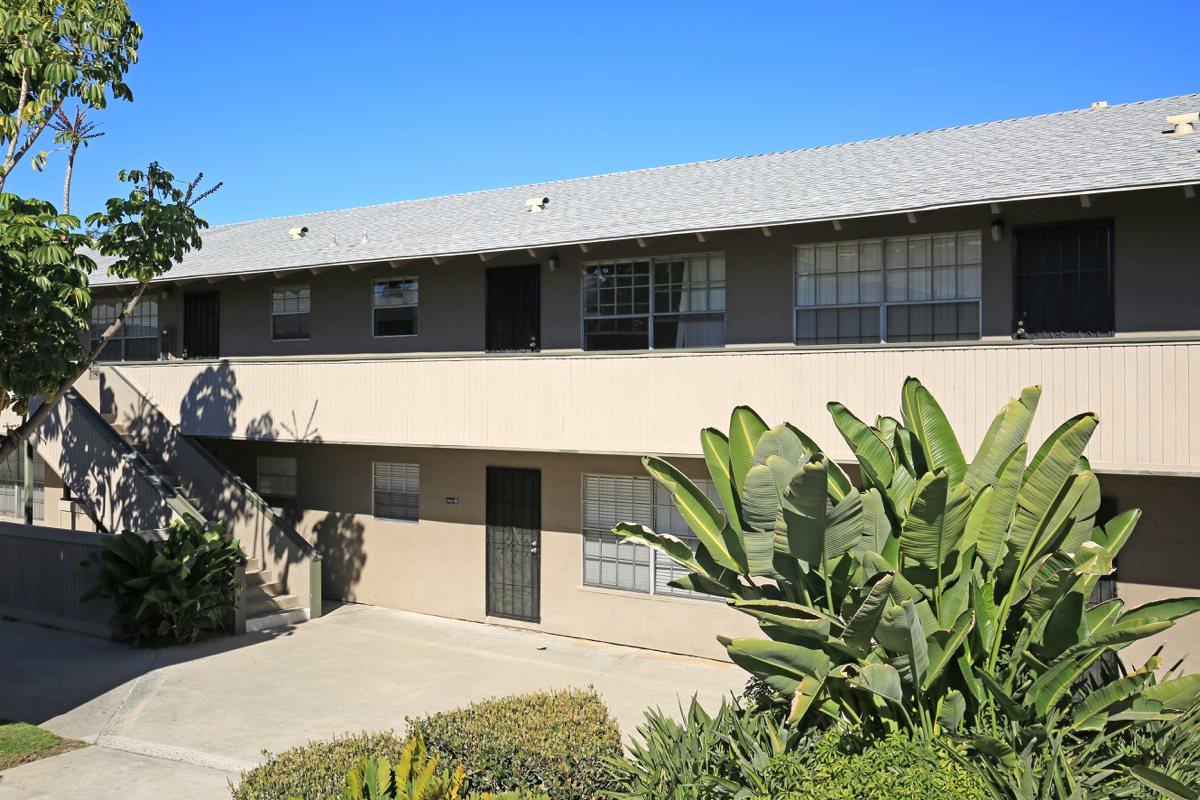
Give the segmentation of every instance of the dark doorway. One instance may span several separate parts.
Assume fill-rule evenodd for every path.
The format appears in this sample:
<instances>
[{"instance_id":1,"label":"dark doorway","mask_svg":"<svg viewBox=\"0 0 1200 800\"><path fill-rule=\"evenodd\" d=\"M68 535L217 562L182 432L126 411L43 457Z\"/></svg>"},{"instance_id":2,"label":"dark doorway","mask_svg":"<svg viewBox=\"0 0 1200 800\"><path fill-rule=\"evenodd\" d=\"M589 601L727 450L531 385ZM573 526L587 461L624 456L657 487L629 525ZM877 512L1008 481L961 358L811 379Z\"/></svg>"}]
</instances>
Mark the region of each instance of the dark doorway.
<instances>
[{"instance_id":1,"label":"dark doorway","mask_svg":"<svg viewBox=\"0 0 1200 800\"><path fill-rule=\"evenodd\" d=\"M1112 336L1115 326L1112 225L1109 220L1016 228L1014 234L1014 338L1039 338Z\"/></svg>"},{"instance_id":2,"label":"dark doorway","mask_svg":"<svg viewBox=\"0 0 1200 800\"><path fill-rule=\"evenodd\" d=\"M488 615L538 622L540 618L540 565L541 499L540 470L488 467L486 479L486 611Z\"/></svg>"},{"instance_id":3,"label":"dark doorway","mask_svg":"<svg viewBox=\"0 0 1200 800\"><path fill-rule=\"evenodd\" d=\"M185 358L219 358L219 291L206 291L204 292L189 292L184 294L184 328L183 345Z\"/></svg>"},{"instance_id":4,"label":"dark doorway","mask_svg":"<svg viewBox=\"0 0 1200 800\"><path fill-rule=\"evenodd\" d=\"M526 266L493 268L486 270L486 350L490 352L534 352L540 350L540 267L536 265Z\"/></svg>"}]
</instances>

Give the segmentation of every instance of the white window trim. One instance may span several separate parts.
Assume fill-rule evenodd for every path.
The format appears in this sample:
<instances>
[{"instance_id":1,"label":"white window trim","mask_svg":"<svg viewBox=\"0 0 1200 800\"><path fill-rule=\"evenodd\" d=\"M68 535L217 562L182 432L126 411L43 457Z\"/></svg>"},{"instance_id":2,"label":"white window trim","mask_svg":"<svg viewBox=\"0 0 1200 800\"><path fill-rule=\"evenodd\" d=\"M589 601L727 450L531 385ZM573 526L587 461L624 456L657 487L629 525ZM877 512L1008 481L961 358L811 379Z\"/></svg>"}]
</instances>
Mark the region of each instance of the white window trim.
<instances>
[{"instance_id":1,"label":"white window trim","mask_svg":"<svg viewBox=\"0 0 1200 800\"><path fill-rule=\"evenodd\" d=\"M657 591L658 558L670 558L645 545L635 545L641 547L645 547L650 551L649 566L649 582L647 591L642 590L586 583L586 568L585 537L589 531L585 524L585 487L587 477L620 478L625 479L634 478L648 480L651 486L651 515L655 511L654 493L658 484L649 476L612 473L587 472L580 475L580 500L579 504L580 534L579 564L580 574L579 589L588 591L611 592L669 601L710 603L721 598L699 594L691 595ZM610 530L602 532L611 534ZM699 538L692 534L692 538Z\"/></svg>"},{"instance_id":2,"label":"white window trim","mask_svg":"<svg viewBox=\"0 0 1200 800\"><path fill-rule=\"evenodd\" d=\"M371 288L369 300L370 304L370 315L369 322L372 339L387 339L416 338L420 332L420 307L421 281L419 275L399 275L382 278L372 278L370 284ZM417 304L402 306L392 306L392 307L415 308L415 333L409 334L375 335L375 311L377 307L374 302L375 298L374 288L378 283L387 282L396 280L412 280L417 282L418 300Z\"/></svg>"},{"instance_id":3,"label":"white window trim","mask_svg":"<svg viewBox=\"0 0 1200 800\"><path fill-rule=\"evenodd\" d=\"M689 351L710 351L724 349L726 345L690 348L654 348L654 317L659 316L671 316L692 313L698 316L720 314L722 318L723 338L727 341L726 321L728 301L728 276L729 266L725 250L715 250L652 256L640 256L591 260L580 263L579 272L580 278L579 299L580 317L579 336L579 347L582 352L620 352L624 351L588 350L586 346L586 322L590 320L633 319L645 318L648 322L647 351L679 349ZM703 256L709 257L720 254L725 263L725 277L723 281L727 308L720 311L687 312L655 311L655 292L654 269L656 261L665 261ZM593 265L645 261L650 263L649 302L650 310L645 313L602 315L587 315L585 289L583 285L587 268ZM644 352L640 348L635 352Z\"/></svg>"},{"instance_id":4,"label":"white window trim","mask_svg":"<svg viewBox=\"0 0 1200 800\"><path fill-rule=\"evenodd\" d=\"M307 283L300 283L296 284L286 284L274 285L269 288L268 295L269 313L268 320L270 336L273 343L303 342L311 340L311 331L312 285ZM275 337L274 320L275 316L288 316L292 314L277 314L273 308L274 292L278 289L295 289L298 288L309 288L309 310L307 314L309 318L309 335L304 337L287 338L281 339Z\"/></svg>"},{"instance_id":5,"label":"white window trim","mask_svg":"<svg viewBox=\"0 0 1200 800\"><path fill-rule=\"evenodd\" d=\"M420 464L415 462L385 462L371 461L371 517L380 523L412 526L419 525L422 519L421 514L420 469ZM377 515L375 503L375 469L378 464L400 464L414 466L418 469L417 515L416 519L402 519L391 517L382 517Z\"/></svg>"},{"instance_id":6,"label":"white window trim","mask_svg":"<svg viewBox=\"0 0 1200 800\"><path fill-rule=\"evenodd\" d=\"M979 340L983 339L983 312L982 269L983 265L982 244L982 231L969 229L922 234L906 234L887 236L824 240L792 245L791 278L793 299L792 316L792 346L798 348L825 348L870 347L874 345L888 343L887 330L887 307L893 306L947 305L971 302L977 303L979 314L978 328ZM981 237L980 270L981 276L980 297L971 299L889 301L887 297L887 285L886 243L888 239L905 239L957 235L976 234ZM854 303L802 306L798 304L796 252L801 248L816 247L821 245L859 243L879 240L886 244L880 267L880 302ZM797 312L847 308L873 308L879 308L880 342L805 344L797 343L798 333ZM975 340L947 340L927 339L896 343L904 345L920 344L945 345L959 344Z\"/></svg>"}]
</instances>

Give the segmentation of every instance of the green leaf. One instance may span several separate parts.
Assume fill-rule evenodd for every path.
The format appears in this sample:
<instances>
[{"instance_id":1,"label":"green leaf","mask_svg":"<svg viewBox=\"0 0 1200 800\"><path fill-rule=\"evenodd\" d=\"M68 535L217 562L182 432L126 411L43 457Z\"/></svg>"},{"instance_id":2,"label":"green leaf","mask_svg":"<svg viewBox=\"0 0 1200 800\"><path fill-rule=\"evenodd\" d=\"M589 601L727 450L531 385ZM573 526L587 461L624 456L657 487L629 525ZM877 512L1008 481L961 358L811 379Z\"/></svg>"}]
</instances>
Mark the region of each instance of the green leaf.
<instances>
[{"instance_id":1,"label":"green leaf","mask_svg":"<svg viewBox=\"0 0 1200 800\"><path fill-rule=\"evenodd\" d=\"M885 609L876 631L875 637L885 649L908 658L909 680L916 686L921 686L929 665L927 644L924 632L914 604L910 601L900 606L891 605Z\"/></svg>"},{"instance_id":2,"label":"green leaf","mask_svg":"<svg viewBox=\"0 0 1200 800\"><path fill-rule=\"evenodd\" d=\"M1065 654L1045 672L1036 678L1027 690L1025 704L1033 707L1038 716L1044 716L1063 697L1079 678L1104 651L1100 649L1094 649L1080 658Z\"/></svg>"},{"instance_id":3,"label":"green leaf","mask_svg":"<svg viewBox=\"0 0 1200 800\"><path fill-rule=\"evenodd\" d=\"M1018 722L1026 721L1030 715L1028 710L1016 702L1001 686L994 676L982 669L978 669L975 673L989 693L994 698L1006 717Z\"/></svg>"},{"instance_id":4,"label":"green leaf","mask_svg":"<svg viewBox=\"0 0 1200 800\"><path fill-rule=\"evenodd\" d=\"M757 463L747 472L742 493L742 509L745 528L742 536L743 546L746 552L747 564L750 574L762 576L774 574L773 562L776 543L776 519L780 513L781 499L775 474L769 466Z\"/></svg>"},{"instance_id":5,"label":"green leaf","mask_svg":"<svg viewBox=\"0 0 1200 800\"><path fill-rule=\"evenodd\" d=\"M797 636L814 639L819 643L824 643L829 637L831 626L830 618L813 608L781 600L759 599L734 599L732 603L733 607L757 619L780 627Z\"/></svg>"},{"instance_id":6,"label":"green leaf","mask_svg":"<svg viewBox=\"0 0 1200 800\"><path fill-rule=\"evenodd\" d=\"M945 470L953 487L964 480L967 471L965 459L954 431L940 406L929 391L916 378L908 377L902 388L902 414L905 426L914 433L921 445L930 471Z\"/></svg>"},{"instance_id":7,"label":"green leaf","mask_svg":"<svg viewBox=\"0 0 1200 800\"><path fill-rule=\"evenodd\" d=\"M824 553L825 563L831 564L861 542L863 531L863 503L862 496L857 490L853 489L828 512L827 525L824 536Z\"/></svg>"},{"instance_id":8,"label":"green leaf","mask_svg":"<svg viewBox=\"0 0 1200 800\"><path fill-rule=\"evenodd\" d=\"M747 671L763 680L786 696L794 695L802 680L807 677L822 678L827 675L831 664L829 657L821 650L768 640L747 638L731 639L724 637L718 637L734 662Z\"/></svg>"},{"instance_id":9,"label":"green leaf","mask_svg":"<svg viewBox=\"0 0 1200 800\"><path fill-rule=\"evenodd\" d=\"M1144 765L1135 765L1128 768L1130 775L1143 784L1172 800L1198 800L1200 795L1193 789L1164 773Z\"/></svg>"},{"instance_id":10,"label":"green leaf","mask_svg":"<svg viewBox=\"0 0 1200 800\"><path fill-rule=\"evenodd\" d=\"M741 531L740 508L735 488L729 454L729 439L721 432L713 428L707 428L701 431L702 448L709 473L730 525L736 531Z\"/></svg>"},{"instance_id":11,"label":"green leaf","mask_svg":"<svg viewBox=\"0 0 1200 800\"><path fill-rule=\"evenodd\" d=\"M1162 682L1145 688L1141 695L1145 698L1159 702L1164 709L1182 711L1191 708L1200 698L1200 673L1195 673Z\"/></svg>"},{"instance_id":12,"label":"green leaf","mask_svg":"<svg viewBox=\"0 0 1200 800\"><path fill-rule=\"evenodd\" d=\"M1122 614L1117 621L1117 625L1136 625L1166 621L1174 621L1200 611L1200 597L1166 599L1145 604Z\"/></svg>"},{"instance_id":13,"label":"green leaf","mask_svg":"<svg viewBox=\"0 0 1200 800\"><path fill-rule=\"evenodd\" d=\"M768 429L767 425L757 413L747 406L737 406L731 415L729 438L729 454L735 486L739 492L743 491L746 476L752 466L758 441Z\"/></svg>"},{"instance_id":14,"label":"green leaf","mask_svg":"<svg viewBox=\"0 0 1200 800\"><path fill-rule=\"evenodd\" d=\"M1008 551L1004 565L1005 580L1010 580L1017 570L1020 562L1042 539L1049 523L1065 499L1063 495L1077 463L1087 445L1099 421L1094 414L1087 413L1078 415L1063 423L1041 446L1025 471L1024 479L1017 498L1017 508L1008 538Z\"/></svg>"},{"instance_id":15,"label":"green leaf","mask_svg":"<svg viewBox=\"0 0 1200 800\"><path fill-rule=\"evenodd\" d=\"M1028 445L1021 443L1001 466L995 485L985 488L978 498L968 521L968 538L976 543L978 553L989 569L995 569L1002 561L1007 550L1006 538L1016 510L1018 493L1024 476Z\"/></svg>"},{"instance_id":16,"label":"green leaf","mask_svg":"<svg viewBox=\"0 0 1200 800\"><path fill-rule=\"evenodd\" d=\"M728 569L742 573L747 571L746 555L740 537L727 527L723 517L710 498L679 470L668 462L657 457L643 457L643 463L648 472L672 493L674 501L684 521L717 563Z\"/></svg>"},{"instance_id":17,"label":"green leaf","mask_svg":"<svg viewBox=\"0 0 1200 800\"><path fill-rule=\"evenodd\" d=\"M936 474L928 473L919 479L908 514L901 529L900 545L905 555L928 567L937 568L942 566L963 535L969 510L969 496L965 487L959 484L950 489L947 474L942 472Z\"/></svg>"},{"instance_id":18,"label":"green leaf","mask_svg":"<svg viewBox=\"0 0 1200 800\"><path fill-rule=\"evenodd\" d=\"M1060 658L1068 659L1095 649L1098 654L1110 649L1118 649L1125 644L1155 635L1174 626L1172 620L1146 623L1128 624L1120 622L1095 634L1090 638L1067 649Z\"/></svg>"},{"instance_id":19,"label":"green leaf","mask_svg":"<svg viewBox=\"0 0 1200 800\"><path fill-rule=\"evenodd\" d=\"M901 678L897 670L889 664L883 663L868 663L863 665L858 674L849 681L850 685L861 688L890 702L900 705L903 701L903 694Z\"/></svg>"},{"instance_id":20,"label":"green leaf","mask_svg":"<svg viewBox=\"0 0 1200 800\"><path fill-rule=\"evenodd\" d=\"M960 691L952 689L939 701L936 718L938 726L944 731L951 733L957 732L960 727L966 712L966 700Z\"/></svg>"},{"instance_id":21,"label":"green leaf","mask_svg":"<svg viewBox=\"0 0 1200 800\"><path fill-rule=\"evenodd\" d=\"M1106 684L1091 692L1073 708L1072 718L1074 726L1083 726L1114 705L1130 699L1139 694L1153 676L1151 672L1136 672Z\"/></svg>"},{"instance_id":22,"label":"green leaf","mask_svg":"<svg viewBox=\"0 0 1200 800\"><path fill-rule=\"evenodd\" d=\"M837 402L831 402L826 404L835 424L863 468L865 476L870 477L872 484L881 489L885 488L891 483L895 469L895 462L891 452L879 433L865 424L842 404Z\"/></svg>"},{"instance_id":23,"label":"green leaf","mask_svg":"<svg viewBox=\"0 0 1200 800\"><path fill-rule=\"evenodd\" d=\"M882 554L886 548L892 532L891 522L887 514L883 499L878 489L869 488L861 493L862 514L861 519L861 537L853 552L867 550L877 553Z\"/></svg>"},{"instance_id":24,"label":"green leaf","mask_svg":"<svg viewBox=\"0 0 1200 800\"><path fill-rule=\"evenodd\" d=\"M974 614L968 609L958 619L948 635L944 634L937 634L945 637L944 642L934 637L932 646L927 642L929 657L928 667L921 685L922 690L928 690L941 675L947 666L956 659L958 651L975 624Z\"/></svg>"},{"instance_id":25,"label":"green leaf","mask_svg":"<svg viewBox=\"0 0 1200 800\"><path fill-rule=\"evenodd\" d=\"M624 537L624 541L633 541L647 546L665 555L695 572L702 574L706 572L695 556L689 545L671 534L661 534L640 523L632 523L622 522L612 528L613 534Z\"/></svg>"},{"instance_id":26,"label":"green leaf","mask_svg":"<svg viewBox=\"0 0 1200 800\"><path fill-rule=\"evenodd\" d=\"M782 503L775 527L775 550L792 556L810 565L821 565L824 556L825 545L828 475L824 458L802 466L795 474L783 495Z\"/></svg>"},{"instance_id":27,"label":"green leaf","mask_svg":"<svg viewBox=\"0 0 1200 800\"><path fill-rule=\"evenodd\" d=\"M804 444L794 428L785 424L774 427L768 430L761 435L755 447L754 456L754 464L764 464L770 456L774 455L783 459L795 467L807 462L813 454Z\"/></svg>"},{"instance_id":28,"label":"green leaf","mask_svg":"<svg viewBox=\"0 0 1200 800\"><path fill-rule=\"evenodd\" d=\"M1094 540L1106 548L1115 558L1128 540L1141 516L1141 511L1137 509L1131 509L1115 517L1106 524L1099 533L1093 532Z\"/></svg>"},{"instance_id":29,"label":"green leaf","mask_svg":"<svg viewBox=\"0 0 1200 800\"><path fill-rule=\"evenodd\" d=\"M872 578L866 596L846 625L841 638L847 644L864 652L868 650L887 603L894 578L891 573L881 573Z\"/></svg>"},{"instance_id":30,"label":"green leaf","mask_svg":"<svg viewBox=\"0 0 1200 800\"><path fill-rule=\"evenodd\" d=\"M1008 771L1015 771L1017 766L1016 753L1008 743L992 737L982 736L975 736L969 740L972 747L981 754L999 760Z\"/></svg>"},{"instance_id":31,"label":"green leaf","mask_svg":"<svg viewBox=\"0 0 1200 800\"><path fill-rule=\"evenodd\" d=\"M1032 386L1023 390L1020 396L1009 401L996 416L985 435L973 461L968 469L966 481L970 489L977 493L985 486L995 481L1018 446L1024 445L1037 408L1041 392L1040 386Z\"/></svg>"}]
</instances>

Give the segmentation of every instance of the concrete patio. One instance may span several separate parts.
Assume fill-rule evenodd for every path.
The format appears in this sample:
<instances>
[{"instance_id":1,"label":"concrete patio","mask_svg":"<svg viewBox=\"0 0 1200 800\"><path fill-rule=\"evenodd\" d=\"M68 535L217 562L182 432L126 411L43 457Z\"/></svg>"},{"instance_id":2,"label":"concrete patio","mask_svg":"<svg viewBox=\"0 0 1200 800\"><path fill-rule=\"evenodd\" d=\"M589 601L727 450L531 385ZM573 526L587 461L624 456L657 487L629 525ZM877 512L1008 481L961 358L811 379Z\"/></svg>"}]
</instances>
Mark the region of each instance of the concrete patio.
<instances>
[{"instance_id":1,"label":"concrete patio","mask_svg":"<svg viewBox=\"0 0 1200 800\"><path fill-rule=\"evenodd\" d=\"M348 731L402 729L405 716L452 708L485 697L550 688L593 685L603 695L626 734L632 733L647 705L671 709L695 692L708 707L744 684L744 672L728 664L364 606L345 605L322 618L280 632L231 637L190 646L148 650L19 623L0 622L0 717L34 722L62 736L84 740L94 746L0 773L0 799L78 796L98 800L139 800L167 796L196 800L228 797L228 782L261 760L263 750L276 751Z\"/></svg>"}]
</instances>

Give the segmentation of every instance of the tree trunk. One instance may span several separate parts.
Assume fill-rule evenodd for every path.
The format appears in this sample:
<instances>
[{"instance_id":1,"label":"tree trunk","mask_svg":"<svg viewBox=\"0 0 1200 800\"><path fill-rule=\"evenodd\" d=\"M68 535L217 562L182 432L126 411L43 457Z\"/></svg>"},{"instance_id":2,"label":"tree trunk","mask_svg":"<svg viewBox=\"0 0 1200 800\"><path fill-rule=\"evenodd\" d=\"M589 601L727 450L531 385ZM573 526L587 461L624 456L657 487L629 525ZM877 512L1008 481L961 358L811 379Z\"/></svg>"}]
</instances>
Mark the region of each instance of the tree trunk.
<instances>
[{"instance_id":1,"label":"tree trunk","mask_svg":"<svg viewBox=\"0 0 1200 800\"><path fill-rule=\"evenodd\" d=\"M79 145L79 141L73 141L69 149L66 167L63 194L63 205L62 214L70 214L70 196L73 171L73 165Z\"/></svg>"},{"instance_id":2,"label":"tree trunk","mask_svg":"<svg viewBox=\"0 0 1200 800\"><path fill-rule=\"evenodd\" d=\"M60 399L95 361L106 344L121 328L125 320L139 301L149 282L140 282L117 318L108 326L76 372L61 381L52 394L45 398L44 402L17 427L11 430L0 439L0 462L4 461L21 443L27 440L46 418Z\"/></svg>"}]
</instances>

